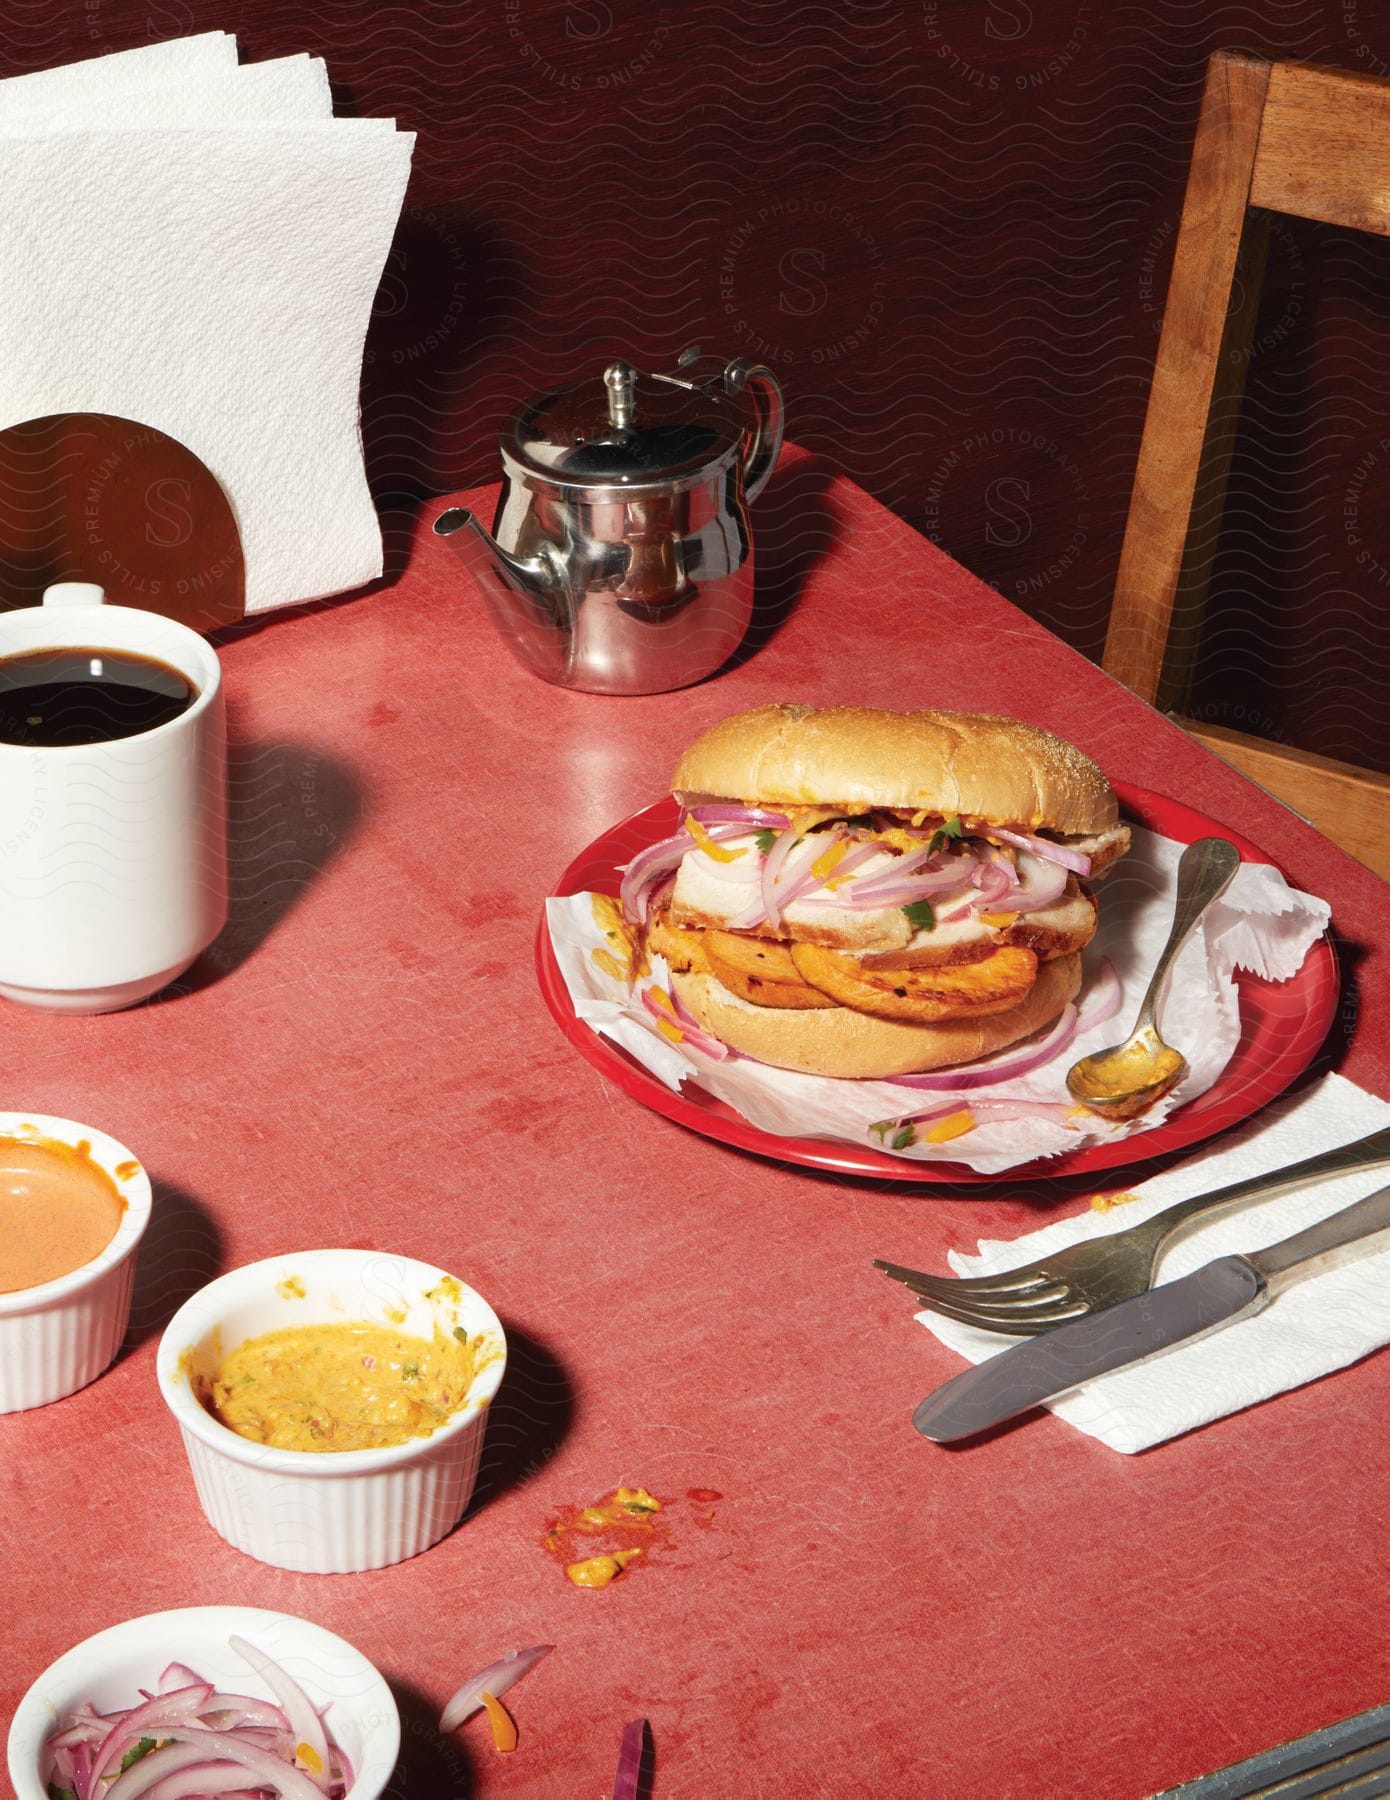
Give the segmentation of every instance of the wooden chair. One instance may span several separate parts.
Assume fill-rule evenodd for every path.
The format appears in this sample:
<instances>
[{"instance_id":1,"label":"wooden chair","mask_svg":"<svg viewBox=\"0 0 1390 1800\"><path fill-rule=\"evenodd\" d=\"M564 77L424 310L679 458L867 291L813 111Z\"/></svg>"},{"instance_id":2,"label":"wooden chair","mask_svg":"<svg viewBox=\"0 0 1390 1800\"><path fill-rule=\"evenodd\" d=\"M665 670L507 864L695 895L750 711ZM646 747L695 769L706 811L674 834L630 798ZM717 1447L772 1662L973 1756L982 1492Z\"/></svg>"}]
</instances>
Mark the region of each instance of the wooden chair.
<instances>
[{"instance_id":1,"label":"wooden chair","mask_svg":"<svg viewBox=\"0 0 1390 1800\"><path fill-rule=\"evenodd\" d=\"M1269 212L1279 212L1390 236L1390 81L1221 51L1209 63L1102 666L1141 697L1163 707L1209 748L1280 798L1377 872L1390 877L1390 779L1380 774L1180 716L1187 695L1238 418L1242 380L1258 307ZM1241 297L1231 304L1238 271Z\"/></svg>"}]
</instances>

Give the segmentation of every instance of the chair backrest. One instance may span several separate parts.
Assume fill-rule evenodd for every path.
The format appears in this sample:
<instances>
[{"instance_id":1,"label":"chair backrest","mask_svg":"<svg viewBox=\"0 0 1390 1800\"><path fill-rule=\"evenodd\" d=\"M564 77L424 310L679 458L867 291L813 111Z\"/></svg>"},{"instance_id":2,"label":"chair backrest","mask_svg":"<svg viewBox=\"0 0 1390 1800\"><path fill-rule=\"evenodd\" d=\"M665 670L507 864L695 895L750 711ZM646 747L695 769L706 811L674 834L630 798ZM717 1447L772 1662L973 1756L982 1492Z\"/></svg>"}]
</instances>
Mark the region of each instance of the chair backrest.
<instances>
[{"instance_id":1,"label":"chair backrest","mask_svg":"<svg viewBox=\"0 0 1390 1800\"><path fill-rule=\"evenodd\" d=\"M1147 700L1181 712L1186 701L1237 425L1242 386L1258 305L1270 211L1390 236L1390 81L1233 52L1218 52L1209 63L1102 664L1107 671ZM1329 759L1182 719L1197 736L1384 875L1390 875L1390 778Z\"/></svg>"}]
</instances>

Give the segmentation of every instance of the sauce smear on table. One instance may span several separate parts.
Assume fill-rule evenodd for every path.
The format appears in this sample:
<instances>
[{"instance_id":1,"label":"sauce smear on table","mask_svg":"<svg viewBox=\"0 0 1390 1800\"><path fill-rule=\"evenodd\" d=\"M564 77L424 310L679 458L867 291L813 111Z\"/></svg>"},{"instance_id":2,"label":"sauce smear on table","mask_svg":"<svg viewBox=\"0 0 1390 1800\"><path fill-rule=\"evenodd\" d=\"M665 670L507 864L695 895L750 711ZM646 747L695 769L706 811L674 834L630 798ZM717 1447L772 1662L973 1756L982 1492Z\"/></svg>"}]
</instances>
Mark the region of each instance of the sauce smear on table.
<instances>
[{"instance_id":1,"label":"sauce smear on table","mask_svg":"<svg viewBox=\"0 0 1390 1800\"><path fill-rule=\"evenodd\" d=\"M76 1270L99 1255L115 1235L126 1205L110 1175L92 1159L90 1144L84 1140L75 1146L44 1138L17 1137L0 1135L0 1293L10 1293L34 1287Z\"/></svg>"}]
</instances>

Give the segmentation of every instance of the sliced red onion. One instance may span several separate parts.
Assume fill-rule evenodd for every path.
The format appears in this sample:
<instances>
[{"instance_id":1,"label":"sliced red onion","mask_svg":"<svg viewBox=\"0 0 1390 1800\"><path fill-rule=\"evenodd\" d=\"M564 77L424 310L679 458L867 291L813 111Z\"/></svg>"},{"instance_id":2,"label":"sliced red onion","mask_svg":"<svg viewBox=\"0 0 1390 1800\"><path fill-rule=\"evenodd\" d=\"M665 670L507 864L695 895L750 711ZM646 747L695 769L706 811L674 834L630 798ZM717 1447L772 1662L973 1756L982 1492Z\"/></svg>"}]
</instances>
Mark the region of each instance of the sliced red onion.
<instances>
[{"instance_id":1,"label":"sliced red onion","mask_svg":"<svg viewBox=\"0 0 1390 1800\"><path fill-rule=\"evenodd\" d=\"M161 1694L192 1685L200 1685L202 1679L197 1673L181 1662L174 1661L168 1664L160 1676L157 1685L157 1692Z\"/></svg>"},{"instance_id":2,"label":"sliced red onion","mask_svg":"<svg viewBox=\"0 0 1390 1800\"><path fill-rule=\"evenodd\" d=\"M919 859L903 858L889 870L881 871L871 878L863 878L838 898L852 909L875 909L901 903L888 897L910 883L917 898L946 894L961 890L973 876L972 859L961 857L952 859L939 869L904 870Z\"/></svg>"},{"instance_id":3,"label":"sliced red onion","mask_svg":"<svg viewBox=\"0 0 1390 1800\"><path fill-rule=\"evenodd\" d=\"M788 858L783 870L782 890L778 896L779 909L784 910L794 902L823 885L823 881L834 877L820 877L814 874L814 866L835 841L835 833L808 839L801 855Z\"/></svg>"},{"instance_id":4,"label":"sliced red onion","mask_svg":"<svg viewBox=\"0 0 1390 1800\"><path fill-rule=\"evenodd\" d=\"M1084 877L1091 874L1092 860L1089 856L1049 840L1017 833L992 826L987 828L989 835L1018 849L1028 851L1036 856L1055 863L1072 872Z\"/></svg>"},{"instance_id":5,"label":"sliced red onion","mask_svg":"<svg viewBox=\"0 0 1390 1800\"><path fill-rule=\"evenodd\" d=\"M214 1690L211 1684L203 1682L153 1697L118 1716L97 1748L94 1760L94 1780L98 1780L111 1769L118 1766L122 1756L144 1736L171 1736L171 1728L196 1718L212 1698Z\"/></svg>"},{"instance_id":6,"label":"sliced red onion","mask_svg":"<svg viewBox=\"0 0 1390 1800\"><path fill-rule=\"evenodd\" d=\"M648 847L637 854L626 866L619 892L620 905L624 918L640 923L646 922L648 901L647 890L651 882L661 875L674 870L693 845L687 833L682 832Z\"/></svg>"},{"instance_id":7,"label":"sliced red onion","mask_svg":"<svg viewBox=\"0 0 1390 1800\"><path fill-rule=\"evenodd\" d=\"M704 1031L675 996L670 997L675 1016L660 1005L651 988L642 990L641 1000L646 1011L661 1024L675 1025L682 1035L682 1042L689 1047L699 1050L716 1061L724 1061L733 1054L728 1046Z\"/></svg>"},{"instance_id":8,"label":"sliced red onion","mask_svg":"<svg viewBox=\"0 0 1390 1800\"><path fill-rule=\"evenodd\" d=\"M738 823L758 828L783 829L790 827L790 817L784 813L773 810L720 803L689 808L687 814L703 825L718 823Z\"/></svg>"},{"instance_id":9,"label":"sliced red onion","mask_svg":"<svg viewBox=\"0 0 1390 1800\"><path fill-rule=\"evenodd\" d=\"M619 892L620 904L624 917L639 924L645 923L650 897L646 890L657 877L676 869L686 854L695 848L694 840L683 830L640 851L626 866ZM746 835L742 827L727 825L710 831L708 835L715 843L734 836Z\"/></svg>"},{"instance_id":10,"label":"sliced red onion","mask_svg":"<svg viewBox=\"0 0 1390 1800\"><path fill-rule=\"evenodd\" d=\"M243 1728L288 1734L291 1728L285 1713L271 1702L244 1695L219 1691L213 1695L212 1704L199 1715L204 1721L212 1724L215 1729Z\"/></svg>"},{"instance_id":11,"label":"sliced red onion","mask_svg":"<svg viewBox=\"0 0 1390 1800\"><path fill-rule=\"evenodd\" d=\"M247 1770L236 1765L223 1762L197 1762L158 1780L154 1786L145 1790L145 1800L204 1800L204 1796L244 1796L256 1792L246 1787Z\"/></svg>"},{"instance_id":12,"label":"sliced red onion","mask_svg":"<svg viewBox=\"0 0 1390 1800\"><path fill-rule=\"evenodd\" d=\"M647 1723L643 1718L627 1724L623 1732L613 1784L611 1800L639 1800L642 1766L646 1743Z\"/></svg>"},{"instance_id":13,"label":"sliced red onion","mask_svg":"<svg viewBox=\"0 0 1390 1800\"><path fill-rule=\"evenodd\" d=\"M243 1785L247 1771L256 1779L249 1785L269 1788L283 1800L321 1800L322 1791L310 1778L275 1754L245 1742L235 1734L211 1731L194 1724L160 1728L159 1738L171 1740L143 1757L101 1791L101 1800L147 1800L152 1789L165 1777L205 1762L232 1764L240 1768ZM202 1790L189 1789L190 1796Z\"/></svg>"},{"instance_id":14,"label":"sliced red onion","mask_svg":"<svg viewBox=\"0 0 1390 1800\"><path fill-rule=\"evenodd\" d=\"M781 871L790 856L798 841L792 831L786 831L778 837L763 862L761 872L761 897L763 914L775 930L781 924L776 885Z\"/></svg>"},{"instance_id":15,"label":"sliced red onion","mask_svg":"<svg viewBox=\"0 0 1390 1800\"><path fill-rule=\"evenodd\" d=\"M1017 885L1011 885L998 862L981 863L981 886L979 895L962 906L942 915L944 923L1002 906L1013 912L1024 913L1041 910L1056 903L1065 892L1069 876L1065 868L1025 854L1017 872Z\"/></svg>"},{"instance_id":16,"label":"sliced red onion","mask_svg":"<svg viewBox=\"0 0 1390 1800\"><path fill-rule=\"evenodd\" d=\"M510 1650L497 1661L473 1676L455 1691L444 1707L439 1720L439 1730L445 1734L452 1732L484 1704L481 1698L484 1689L498 1700L555 1647L551 1644L543 1644L524 1650Z\"/></svg>"},{"instance_id":17,"label":"sliced red onion","mask_svg":"<svg viewBox=\"0 0 1390 1800\"><path fill-rule=\"evenodd\" d=\"M873 876L863 878L862 885L870 889L876 882L892 877L898 879L926 864L934 857L939 857L940 853L928 844L923 850L895 857L890 868L884 870ZM880 844L879 848L886 848Z\"/></svg>"},{"instance_id":18,"label":"sliced red onion","mask_svg":"<svg viewBox=\"0 0 1390 1800\"><path fill-rule=\"evenodd\" d=\"M1024 851L1017 867L1019 883L1007 896L1008 909L1020 913L1036 912L1054 904L1065 895L1070 873L1061 865L1030 856Z\"/></svg>"},{"instance_id":19,"label":"sliced red onion","mask_svg":"<svg viewBox=\"0 0 1390 1800\"><path fill-rule=\"evenodd\" d=\"M1043 1038L1022 1050L1015 1046L1004 1052L964 1067L927 1073L889 1077L890 1084L927 1091L966 1091L1016 1078L1029 1073L1060 1055L1077 1035L1079 1019L1076 1005L1068 1004L1054 1025Z\"/></svg>"},{"instance_id":20,"label":"sliced red onion","mask_svg":"<svg viewBox=\"0 0 1390 1800\"><path fill-rule=\"evenodd\" d=\"M860 839L837 864L826 879L827 883L841 880L880 852L881 847L875 840L863 838L860 834L853 833L849 836Z\"/></svg>"},{"instance_id":21,"label":"sliced red onion","mask_svg":"<svg viewBox=\"0 0 1390 1800\"><path fill-rule=\"evenodd\" d=\"M329 1751L326 1734L320 1717L305 1693L289 1674L257 1647L235 1634L229 1640L230 1647L269 1687L286 1719L294 1741L292 1752L297 1767L309 1763L306 1771L319 1789L326 1792L331 1784ZM312 1753L308 1759L301 1759L299 1753L301 1744Z\"/></svg>"}]
</instances>

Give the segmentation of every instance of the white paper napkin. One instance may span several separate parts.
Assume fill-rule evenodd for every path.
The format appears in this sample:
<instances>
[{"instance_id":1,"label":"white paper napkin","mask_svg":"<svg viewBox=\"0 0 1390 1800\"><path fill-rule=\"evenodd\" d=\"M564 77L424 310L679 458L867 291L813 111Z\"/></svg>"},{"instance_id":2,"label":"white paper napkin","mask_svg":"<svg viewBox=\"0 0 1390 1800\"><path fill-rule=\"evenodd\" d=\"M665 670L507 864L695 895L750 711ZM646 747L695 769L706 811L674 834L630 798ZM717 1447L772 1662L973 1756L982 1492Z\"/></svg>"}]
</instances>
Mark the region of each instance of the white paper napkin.
<instances>
[{"instance_id":1,"label":"white paper napkin","mask_svg":"<svg viewBox=\"0 0 1390 1800\"><path fill-rule=\"evenodd\" d=\"M1189 1072L1172 1094L1136 1121L1110 1125L1093 1115L980 1123L963 1136L897 1152L916 1161L960 1161L982 1173L998 1173L1028 1161L1153 1128L1180 1104L1210 1089L1230 1060L1240 1035L1239 998L1232 971L1243 966L1275 982L1292 976L1330 918L1327 903L1293 889L1268 865L1243 864L1224 898L1209 911L1175 968L1160 1022L1166 1037L1189 1059ZM718 1063L660 1036L650 1015L593 961L593 949L606 947L586 896L547 902L551 939L576 1015L618 1043L670 1088L691 1079L770 1133L837 1139L878 1149L869 1128L875 1121L918 1112L950 1096L876 1081L848 1081L803 1075L738 1058ZM1025 1099L1070 1105L1063 1078L1075 1058L1122 1039L1130 1028L1171 925L1177 864L1184 846L1137 828L1130 851L1098 889L1100 926L1084 961L1089 986L1103 958L1109 958L1123 984L1119 1014L1081 1034L1055 1062L1020 1078L972 1091L960 1099ZM654 958L657 980L666 981L665 964ZM1082 985L1083 1025L1088 985Z\"/></svg>"},{"instance_id":2,"label":"white paper napkin","mask_svg":"<svg viewBox=\"0 0 1390 1800\"><path fill-rule=\"evenodd\" d=\"M207 73L193 72L177 82L120 89L102 108L99 122L102 130L126 130L143 126L195 126L220 122L244 124L332 119L332 91L324 61L302 54L241 66L215 67ZM31 136L53 131L92 131L95 106L85 95L61 97L13 111L5 106L0 82L0 134Z\"/></svg>"},{"instance_id":3,"label":"white paper napkin","mask_svg":"<svg viewBox=\"0 0 1390 1800\"><path fill-rule=\"evenodd\" d=\"M382 572L381 536L362 461L358 385L367 323L404 196L414 138L387 120L315 119L327 90L323 66L306 57L237 69L234 40L211 34L0 83L0 334L9 349L0 370L0 428L55 413L99 411L154 426L193 449L223 485L235 513L245 558L248 614L358 587ZM119 127L90 129L121 92L130 99ZM74 106L89 125L73 130Z\"/></svg>"},{"instance_id":4,"label":"white paper napkin","mask_svg":"<svg viewBox=\"0 0 1390 1800\"><path fill-rule=\"evenodd\" d=\"M236 37L225 32L210 32L155 43L0 80L0 122L74 99L94 102L137 88L176 84L198 74L236 68L238 60Z\"/></svg>"},{"instance_id":5,"label":"white paper napkin","mask_svg":"<svg viewBox=\"0 0 1390 1800\"><path fill-rule=\"evenodd\" d=\"M1390 1342L1390 1249L1294 1285L1263 1312L1191 1344L1087 1383L1049 1404L1056 1415L1116 1450L1131 1454L1342 1368ZM951 1269L964 1277L1020 1267L1047 1253L1087 1239L1114 1234L1178 1200L1284 1166L1354 1140L1390 1124L1390 1105L1334 1074L1319 1084L1271 1107L1244 1127L1134 1190L1138 1198L1100 1214L1091 1209L1012 1242L981 1241L977 1256L949 1254ZM1264 1248L1390 1183L1390 1166L1382 1166L1227 1211L1191 1225L1164 1251L1154 1285L1176 1279L1221 1256ZM916 1317L941 1341L975 1364L1016 1341L971 1329L923 1310Z\"/></svg>"}]
</instances>

